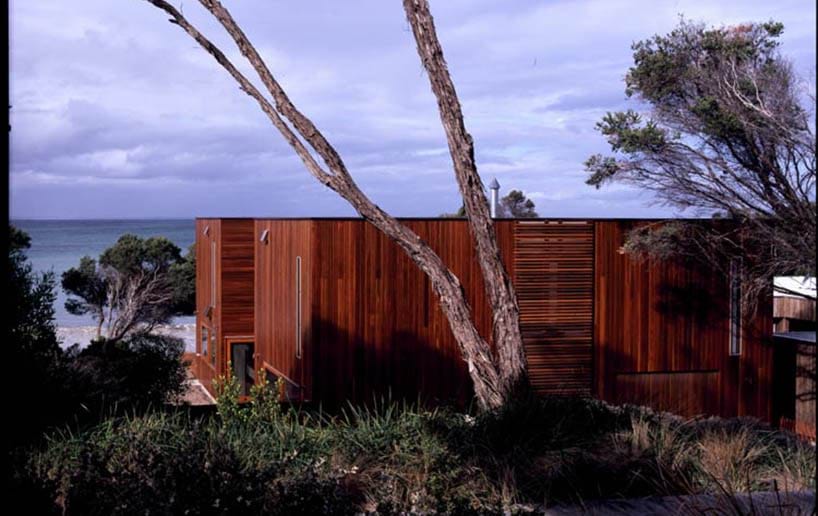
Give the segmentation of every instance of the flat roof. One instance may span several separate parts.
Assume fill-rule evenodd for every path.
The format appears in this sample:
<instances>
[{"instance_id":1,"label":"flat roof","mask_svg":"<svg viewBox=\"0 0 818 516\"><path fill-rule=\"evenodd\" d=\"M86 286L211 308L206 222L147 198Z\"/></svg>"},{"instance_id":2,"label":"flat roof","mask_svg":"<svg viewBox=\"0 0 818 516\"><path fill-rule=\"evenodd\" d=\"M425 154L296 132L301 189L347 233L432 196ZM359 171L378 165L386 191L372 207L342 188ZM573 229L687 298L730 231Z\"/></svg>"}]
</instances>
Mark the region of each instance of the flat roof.
<instances>
[{"instance_id":1,"label":"flat roof","mask_svg":"<svg viewBox=\"0 0 818 516\"><path fill-rule=\"evenodd\" d=\"M730 220L728 219L700 218L649 218L627 217L539 217L537 218L496 218L495 221L616 221L642 221L647 222L680 221L709 221ZM351 216L343 217L246 217L224 216L196 216L195 220L213 219L226 220L313 220L322 221L326 220L335 221L366 221L362 216L355 217ZM400 221L463 221L468 220L464 217L393 217Z\"/></svg>"},{"instance_id":2,"label":"flat roof","mask_svg":"<svg viewBox=\"0 0 818 516\"><path fill-rule=\"evenodd\" d=\"M778 338L792 340L801 342L816 343L816 331L792 331L790 332L773 333L773 337Z\"/></svg>"},{"instance_id":3,"label":"flat roof","mask_svg":"<svg viewBox=\"0 0 818 516\"><path fill-rule=\"evenodd\" d=\"M816 278L807 276L778 276L774 278L774 288L775 286L774 296L779 297L809 298L816 299Z\"/></svg>"}]
</instances>

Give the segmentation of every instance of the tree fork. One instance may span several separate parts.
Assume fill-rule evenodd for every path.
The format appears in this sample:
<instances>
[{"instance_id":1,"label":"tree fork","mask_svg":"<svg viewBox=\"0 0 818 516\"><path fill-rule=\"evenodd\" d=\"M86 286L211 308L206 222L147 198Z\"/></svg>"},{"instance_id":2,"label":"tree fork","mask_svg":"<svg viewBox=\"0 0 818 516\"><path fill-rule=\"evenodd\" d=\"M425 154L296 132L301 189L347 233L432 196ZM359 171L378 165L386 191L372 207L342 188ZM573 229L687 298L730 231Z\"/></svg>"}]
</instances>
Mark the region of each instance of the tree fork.
<instances>
[{"instance_id":1,"label":"tree fork","mask_svg":"<svg viewBox=\"0 0 818 516\"><path fill-rule=\"evenodd\" d=\"M472 319L471 311L459 280L428 245L417 234L373 203L357 186L338 153L309 119L294 106L249 40L224 6L216 0L200 0L201 4L216 18L234 40L242 54L253 67L273 99L275 106L234 66L221 50L190 24L180 12L164 0L145 0L169 14L172 22L180 27L214 58L238 83L242 90L253 98L301 159L311 175L344 198L365 219L398 244L421 270L428 276L469 370L478 402L482 409L497 409L508 400L514 386L525 383L525 363L519 331L519 317L514 292L501 261L482 185L473 163L473 149L469 135L462 131L469 142L466 152L470 155L471 165L456 173L466 206L471 206L476 214L470 221L473 234L480 235L475 244L481 264L486 263L484 278L494 314L494 332L499 358L494 357L488 343L478 332ZM315 160L307 145L323 160L326 170ZM435 71L444 74L451 85L446 67ZM452 153L457 169L458 158ZM449 116L441 114L443 120Z\"/></svg>"}]
</instances>

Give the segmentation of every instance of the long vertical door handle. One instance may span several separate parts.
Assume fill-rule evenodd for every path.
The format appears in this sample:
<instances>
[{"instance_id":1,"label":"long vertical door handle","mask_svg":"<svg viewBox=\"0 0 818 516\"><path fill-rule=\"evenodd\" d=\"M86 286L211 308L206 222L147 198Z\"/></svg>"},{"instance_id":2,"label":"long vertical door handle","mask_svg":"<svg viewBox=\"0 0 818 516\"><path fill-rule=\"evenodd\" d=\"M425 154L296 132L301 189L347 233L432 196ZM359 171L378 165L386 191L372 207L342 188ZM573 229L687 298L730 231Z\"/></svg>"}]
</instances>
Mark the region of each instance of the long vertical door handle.
<instances>
[{"instance_id":1,"label":"long vertical door handle","mask_svg":"<svg viewBox=\"0 0 818 516\"><path fill-rule=\"evenodd\" d=\"M295 315L295 353L297 359L301 359L302 353L302 337L301 333L302 323L302 305L301 301L302 297L301 272L301 256L296 256L295 299L296 306Z\"/></svg>"}]
</instances>

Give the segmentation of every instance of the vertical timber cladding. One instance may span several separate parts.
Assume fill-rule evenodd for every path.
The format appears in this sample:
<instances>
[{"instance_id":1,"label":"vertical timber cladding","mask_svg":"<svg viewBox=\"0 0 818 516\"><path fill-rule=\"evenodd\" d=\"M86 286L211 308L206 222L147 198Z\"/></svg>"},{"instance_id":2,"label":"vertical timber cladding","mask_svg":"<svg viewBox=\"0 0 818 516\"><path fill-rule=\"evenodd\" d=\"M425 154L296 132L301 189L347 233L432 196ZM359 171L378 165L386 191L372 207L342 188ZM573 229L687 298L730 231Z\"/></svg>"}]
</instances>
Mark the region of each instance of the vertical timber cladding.
<instances>
[{"instance_id":1,"label":"vertical timber cladding","mask_svg":"<svg viewBox=\"0 0 818 516\"><path fill-rule=\"evenodd\" d=\"M526 351L530 380L535 391L541 394L590 395L592 379L594 268L594 223L589 221L519 221L514 224L514 282L521 313L521 329Z\"/></svg>"},{"instance_id":2,"label":"vertical timber cladding","mask_svg":"<svg viewBox=\"0 0 818 516\"><path fill-rule=\"evenodd\" d=\"M306 400L311 398L311 326L310 311L312 291L311 275L314 222L310 220L257 219L255 223L253 243L255 247L254 332L256 348L256 368L263 368L274 376L285 379L289 398Z\"/></svg>"}]
</instances>

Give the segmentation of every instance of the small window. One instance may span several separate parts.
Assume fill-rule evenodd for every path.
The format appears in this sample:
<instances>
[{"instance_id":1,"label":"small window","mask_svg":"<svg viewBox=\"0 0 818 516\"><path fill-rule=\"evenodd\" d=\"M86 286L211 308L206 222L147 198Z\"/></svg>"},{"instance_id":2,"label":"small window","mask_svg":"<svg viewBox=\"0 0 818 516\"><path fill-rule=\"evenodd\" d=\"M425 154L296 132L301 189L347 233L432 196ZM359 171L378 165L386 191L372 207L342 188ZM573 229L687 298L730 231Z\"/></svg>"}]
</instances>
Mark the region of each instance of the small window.
<instances>
[{"instance_id":1,"label":"small window","mask_svg":"<svg viewBox=\"0 0 818 516\"><path fill-rule=\"evenodd\" d=\"M210 338L211 360L211 364L216 367L217 361L218 349L216 339L216 332L211 330L210 334Z\"/></svg>"},{"instance_id":2,"label":"small window","mask_svg":"<svg viewBox=\"0 0 818 516\"><path fill-rule=\"evenodd\" d=\"M211 280L210 290L211 298L210 305L215 308L216 305L216 277L217 273L216 262L216 242L211 242L210 272Z\"/></svg>"},{"instance_id":3,"label":"small window","mask_svg":"<svg viewBox=\"0 0 818 516\"><path fill-rule=\"evenodd\" d=\"M208 352L208 344L209 340L208 331L207 327L201 326L201 345L200 343L201 351L202 356L207 356Z\"/></svg>"},{"instance_id":4,"label":"small window","mask_svg":"<svg viewBox=\"0 0 818 516\"><path fill-rule=\"evenodd\" d=\"M729 347L730 355L735 356L741 355L742 318L741 287L742 265L741 259L733 259L730 264L730 349Z\"/></svg>"}]
</instances>

